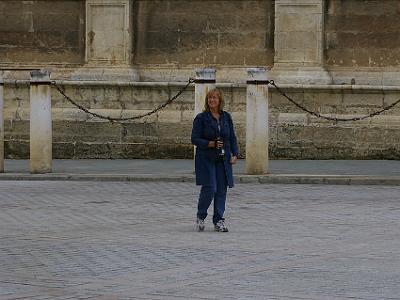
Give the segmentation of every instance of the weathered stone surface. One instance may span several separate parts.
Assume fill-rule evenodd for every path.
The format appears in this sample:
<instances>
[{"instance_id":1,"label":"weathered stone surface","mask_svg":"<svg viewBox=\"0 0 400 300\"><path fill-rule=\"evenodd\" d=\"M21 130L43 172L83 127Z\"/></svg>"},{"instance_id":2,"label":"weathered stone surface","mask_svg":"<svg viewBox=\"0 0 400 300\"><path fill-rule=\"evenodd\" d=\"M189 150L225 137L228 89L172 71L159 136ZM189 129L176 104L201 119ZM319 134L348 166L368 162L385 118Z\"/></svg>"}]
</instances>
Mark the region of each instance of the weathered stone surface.
<instances>
[{"instance_id":1,"label":"weathered stone surface","mask_svg":"<svg viewBox=\"0 0 400 300\"><path fill-rule=\"evenodd\" d=\"M373 1L345 0L300 0L234 1L198 0L132 1L130 16L133 22L129 38L133 45L132 58L103 69L103 64L79 66L85 63L85 25L91 25L100 28L102 18L97 9L85 11L85 0L68 0L53 1L51 7L44 1L11 1L0 1L0 68L20 68L26 64L29 68L49 67L54 70L52 79L115 81L107 85L85 84L81 86L65 86L66 93L79 104L99 114L116 117L130 117L144 114L162 104L178 91L180 87L163 85L122 86L118 84L133 81L185 81L194 74L194 67L214 66L217 70L217 82L244 83L246 66L274 66L269 74L278 84L308 83L312 86L285 89L288 95L308 109L328 116L353 117L370 114L400 99L398 90L381 92L381 85L399 86L398 68L400 64L399 9L398 0ZM74 107L52 87L53 147L55 157L160 157L187 157L193 154L189 136L194 114L194 90L192 86L173 103L153 116L122 124L112 123L88 115ZM306 113L271 89L269 102L270 158L374 158L397 157L399 138L396 133L400 125L400 105L373 119L344 123L324 120ZM29 138L29 85L5 85L4 90L6 156L11 157L29 157L26 149ZM245 154L246 95L244 87L223 88L225 99L225 108L234 117L242 158ZM328 88L330 83L375 86L374 91ZM6 71L5 79L29 79L29 71ZM327 84L325 89L311 87L318 83ZM108 14L104 24L114 24ZM114 12L113 17L122 15L120 10ZM120 45L111 38L109 44ZM131 28L119 22L118 27ZM93 18L88 23L86 13Z\"/></svg>"},{"instance_id":2,"label":"weathered stone surface","mask_svg":"<svg viewBox=\"0 0 400 300\"><path fill-rule=\"evenodd\" d=\"M271 65L273 61L273 24L274 18L273 1L230 1L211 1L185 1L164 1L160 2L148 1L137 1L135 9L138 13L136 22L137 37L134 52L134 62L138 64L159 64L190 65L206 64L225 65L245 65L250 64ZM248 51L252 52L251 59L245 59Z\"/></svg>"},{"instance_id":3,"label":"weathered stone surface","mask_svg":"<svg viewBox=\"0 0 400 300\"><path fill-rule=\"evenodd\" d=\"M53 105L53 141L54 157L60 158L77 157L84 158L86 154L91 157L136 158L140 157L155 158L171 157L178 158L193 156L190 137L193 115L194 91L187 92L173 104L150 118L124 123L111 123L94 118L88 118L87 115L59 98L53 89L52 94L57 99ZM269 110L270 158L320 158L375 158L396 157L399 148L398 144L400 123L399 113L400 107L396 107L384 114L374 118L355 122L333 122L314 117L302 111L277 93L273 88L270 92ZM400 95L396 92L386 92L384 96L381 91L321 90L312 90L288 89L287 94L307 109L331 116L348 117L364 115L381 109L399 99ZM117 88L92 87L78 88L69 86L66 91L74 100L77 96L80 104L90 107L107 107L107 109L98 109L94 111L108 115L133 115L145 112L143 108L150 109L162 103L161 99L175 93L175 88L168 93L163 87L123 87L120 93ZM26 157L30 155L26 149L29 138L29 103L21 99L25 94L25 89L15 90L7 85L5 89L5 102L6 110L5 121L6 157ZM242 88L222 88L226 103L225 108L233 115L241 153L241 157L245 157L246 90ZM27 114L24 118L15 118L15 114L22 115L20 105ZM117 100L122 94L125 98L124 102ZM109 104L108 99L113 99Z\"/></svg>"},{"instance_id":4,"label":"weathered stone surface","mask_svg":"<svg viewBox=\"0 0 400 300\"><path fill-rule=\"evenodd\" d=\"M2 1L0 8L0 63L10 63L15 62L27 64L38 63L83 63L84 53L84 23L85 1L52 1L51 9L46 1Z\"/></svg>"},{"instance_id":5,"label":"weathered stone surface","mask_svg":"<svg viewBox=\"0 0 400 300\"><path fill-rule=\"evenodd\" d=\"M131 62L132 29L130 0L114 0L110 6L110 2L105 2L101 0L93 0L91 1L86 1L86 62L92 66L105 66L103 65L114 66L129 65Z\"/></svg>"},{"instance_id":6,"label":"weathered stone surface","mask_svg":"<svg viewBox=\"0 0 400 300\"><path fill-rule=\"evenodd\" d=\"M368 1L346 0L329 0L327 4L326 25L325 36L327 41L325 54L327 65L334 67L342 66L351 67L381 67L398 66L400 63L400 39L398 33L400 29L398 18L400 13L398 7L398 1Z\"/></svg>"}]
</instances>

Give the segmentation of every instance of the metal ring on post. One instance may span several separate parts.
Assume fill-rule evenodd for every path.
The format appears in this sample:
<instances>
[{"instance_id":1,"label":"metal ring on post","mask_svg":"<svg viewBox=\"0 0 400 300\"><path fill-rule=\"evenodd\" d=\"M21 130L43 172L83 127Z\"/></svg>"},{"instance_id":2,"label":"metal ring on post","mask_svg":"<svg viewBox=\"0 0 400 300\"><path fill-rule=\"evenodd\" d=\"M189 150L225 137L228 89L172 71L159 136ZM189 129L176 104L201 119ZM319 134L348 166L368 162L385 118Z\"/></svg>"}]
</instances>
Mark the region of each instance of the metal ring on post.
<instances>
[{"instance_id":1,"label":"metal ring on post","mask_svg":"<svg viewBox=\"0 0 400 300\"><path fill-rule=\"evenodd\" d=\"M194 83L199 84L215 84L216 82L216 80L214 79L194 79Z\"/></svg>"},{"instance_id":2,"label":"metal ring on post","mask_svg":"<svg viewBox=\"0 0 400 300\"><path fill-rule=\"evenodd\" d=\"M246 84L262 85L267 85L271 82L267 80L249 80L245 82L247 83Z\"/></svg>"}]
</instances>

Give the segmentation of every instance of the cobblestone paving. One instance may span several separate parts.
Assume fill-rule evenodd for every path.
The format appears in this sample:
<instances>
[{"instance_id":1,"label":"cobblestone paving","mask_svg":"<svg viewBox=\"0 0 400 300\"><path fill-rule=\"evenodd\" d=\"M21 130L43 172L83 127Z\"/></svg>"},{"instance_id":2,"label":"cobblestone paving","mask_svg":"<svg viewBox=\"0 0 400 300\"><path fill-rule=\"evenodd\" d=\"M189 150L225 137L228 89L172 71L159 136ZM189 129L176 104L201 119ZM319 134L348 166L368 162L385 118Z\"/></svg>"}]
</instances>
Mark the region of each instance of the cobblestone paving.
<instances>
[{"instance_id":1,"label":"cobblestone paving","mask_svg":"<svg viewBox=\"0 0 400 300\"><path fill-rule=\"evenodd\" d=\"M227 216L230 233L213 233L209 217L205 233L193 232L193 222L198 188L189 183L132 182L134 183L2 181L0 185L0 300L23 299L35 300L94 299L104 300L125 299L383 299L400 299L400 187L364 186L280 185L239 184L229 192Z\"/></svg>"}]
</instances>

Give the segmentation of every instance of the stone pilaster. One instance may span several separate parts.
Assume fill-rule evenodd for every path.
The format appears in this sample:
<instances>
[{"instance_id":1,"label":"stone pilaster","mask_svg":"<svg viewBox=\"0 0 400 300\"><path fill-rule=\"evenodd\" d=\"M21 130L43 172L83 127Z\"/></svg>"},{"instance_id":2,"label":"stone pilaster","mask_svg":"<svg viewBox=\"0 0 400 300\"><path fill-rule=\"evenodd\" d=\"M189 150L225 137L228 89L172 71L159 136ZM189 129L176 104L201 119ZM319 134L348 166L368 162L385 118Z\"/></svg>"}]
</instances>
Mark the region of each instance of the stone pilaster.
<instances>
[{"instance_id":1,"label":"stone pilaster","mask_svg":"<svg viewBox=\"0 0 400 300\"><path fill-rule=\"evenodd\" d=\"M138 73L136 69L132 67L132 39L133 16L132 0L86 0L86 27L85 66L76 70L70 77L72 80L113 80L138 81Z\"/></svg>"},{"instance_id":2,"label":"stone pilaster","mask_svg":"<svg viewBox=\"0 0 400 300\"><path fill-rule=\"evenodd\" d=\"M86 0L86 61L89 65L110 66L129 65L131 62L131 38L130 33L132 32L131 27L131 0Z\"/></svg>"},{"instance_id":3,"label":"stone pilaster","mask_svg":"<svg viewBox=\"0 0 400 300\"><path fill-rule=\"evenodd\" d=\"M328 83L331 81L329 75L323 68L323 50L324 16L324 0L275 0L275 52L273 76L278 82L293 83Z\"/></svg>"}]
</instances>

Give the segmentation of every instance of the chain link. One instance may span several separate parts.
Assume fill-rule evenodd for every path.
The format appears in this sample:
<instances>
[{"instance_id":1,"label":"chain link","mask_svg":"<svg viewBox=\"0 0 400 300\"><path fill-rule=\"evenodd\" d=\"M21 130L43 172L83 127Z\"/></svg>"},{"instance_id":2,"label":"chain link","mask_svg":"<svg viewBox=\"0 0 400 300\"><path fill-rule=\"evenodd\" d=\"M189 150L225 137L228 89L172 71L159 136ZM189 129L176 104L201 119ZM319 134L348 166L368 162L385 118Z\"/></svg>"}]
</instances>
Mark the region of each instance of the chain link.
<instances>
[{"instance_id":1,"label":"chain link","mask_svg":"<svg viewBox=\"0 0 400 300\"><path fill-rule=\"evenodd\" d=\"M187 83L176 95L169 99L163 104L157 107L151 111L141 115L130 117L120 118L101 115L90 111L86 108L80 105L73 100L65 94L65 90L53 80L52 83L62 96L72 104L78 108L86 113L98 118L103 119L109 120L111 122L116 122L129 121L143 118L151 115L166 107L174 101L194 82L194 78L189 78Z\"/></svg>"},{"instance_id":2,"label":"chain link","mask_svg":"<svg viewBox=\"0 0 400 300\"><path fill-rule=\"evenodd\" d=\"M364 116L349 118L342 118L332 117L321 115L321 114L310 110L299 104L294 100L288 96L277 86L273 80L271 80L267 83L275 87L278 92L297 107L306 112L318 118L322 118L328 120L337 122L356 121L363 120L369 118L371 118L384 112L387 111L395 106L399 103L400 103L400 99L399 99L390 105L380 110Z\"/></svg>"}]
</instances>

